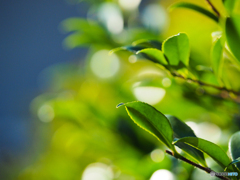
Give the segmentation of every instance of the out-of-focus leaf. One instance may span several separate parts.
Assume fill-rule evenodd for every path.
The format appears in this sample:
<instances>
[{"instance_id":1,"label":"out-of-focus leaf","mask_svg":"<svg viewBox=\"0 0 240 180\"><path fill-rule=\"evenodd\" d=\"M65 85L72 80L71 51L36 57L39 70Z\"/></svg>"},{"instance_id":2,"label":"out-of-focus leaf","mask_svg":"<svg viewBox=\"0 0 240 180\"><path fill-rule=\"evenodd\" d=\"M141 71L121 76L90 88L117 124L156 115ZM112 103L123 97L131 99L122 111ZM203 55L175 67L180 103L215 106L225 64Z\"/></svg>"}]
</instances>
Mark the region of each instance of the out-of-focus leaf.
<instances>
[{"instance_id":1,"label":"out-of-focus leaf","mask_svg":"<svg viewBox=\"0 0 240 180\"><path fill-rule=\"evenodd\" d=\"M212 66L214 71L217 76L221 75L221 73L223 62L222 63L223 57L223 47L221 42L221 38L219 38L214 42L211 52L211 56Z\"/></svg>"},{"instance_id":2,"label":"out-of-focus leaf","mask_svg":"<svg viewBox=\"0 0 240 180\"><path fill-rule=\"evenodd\" d=\"M134 53L135 53L145 48L141 46L122 46L124 47L119 47L111 50L109 53L110 54L120 51L128 51Z\"/></svg>"},{"instance_id":3,"label":"out-of-focus leaf","mask_svg":"<svg viewBox=\"0 0 240 180\"><path fill-rule=\"evenodd\" d=\"M189 62L190 51L190 47L189 40L187 34L183 33L180 33L167 39L163 42L163 52L166 56L170 64L176 66L178 65L180 61L186 66L188 66Z\"/></svg>"},{"instance_id":4,"label":"out-of-focus leaf","mask_svg":"<svg viewBox=\"0 0 240 180\"><path fill-rule=\"evenodd\" d=\"M62 29L67 32L82 30L83 30L83 28L89 27L89 24L87 20L86 19L78 18L70 18L65 20L61 23L61 25Z\"/></svg>"},{"instance_id":5,"label":"out-of-focus leaf","mask_svg":"<svg viewBox=\"0 0 240 180\"><path fill-rule=\"evenodd\" d=\"M174 146L172 145L173 139L173 131L170 123L166 117L161 113L153 107L146 103L135 101L136 102L122 103L117 106L117 107L121 106L125 106L126 109L131 119L139 126L154 136L159 140L163 142L164 144L175 152L176 152Z\"/></svg>"},{"instance_id":6,"label":"out-of-focus leaf","mask_svg":"<svg viewBox=\"0 0 240 180\"><path fill-rule=\"evenodd\" d=\"M240 39L240 17L238 16L234 16L236 17L227 18L226 22L225 31L226 35L227 43L230 49L233 54L237 59L239 62L240 60L240 53L239 48L240 50L240 43L239 45Z\"/></svg>"},{"instance_id":7,"label":"out-of-focus leaf","mask_svg":"<svg viewBox=\"0 0 240 180\"><path fill-rule=\"evenodd\" d=\"M237 1L238 0L224 0L224 5L227 11L230 15L234 12L234 8Z\"/></svg>"},{"instance_id":8,"label":"out-of-focus leaf","mask_svg":"<svg viewBox=\"0 0 240 180\"><path fill-rule=\"evenodd\" d=\"M139 51L138 50L136 54L138 54L142 53L146 55L150 60L156 63L161 63L159 64L167 65L168 63L165 58L163 53L161 53L163 52L159 50L154 48L147 48L143 49Z\"/></svg>"},{"instance_id":9,"label":"out-of-focus leaf","mask_svg":"<svg viewBox=\"0 0 240 180\"><path fill-rule=\"evenodd\" d=\"M231 139L230 137L229 145L229 149L232 160L236 160L237 158L239 161L240 153L240 131L239 131L232 135ZM240 164L236 164L238 168L240 168Z\"/></svg>"},{"instance_id":10,"label":"out-of-focus leaf","mask_svg":"<svg viewBox=\"0 0 240 180\"><path fill-rule=\"evenodd\" d=\"M187 138L182 138L174 142L175 145L178 142L183 142L207 154L217 162L221 167L226 168L231 162L229 158L225 152L217 145L213 143L203 139L194 137L185 137Z\"/></svg>"},{"instance_id":11,"label":"out-of-focus leaf","mask_svg":"<svg viewBox=\"0 0 240 180\"><path fill-rule=\"evenodd\" d=\"M173 129L173 134L174 138L179 139L179 138L190 137L196 137L193 130L186 124L177 118L173 116L169 115L166 115L166 116L170 122ZM207 166L205 160L203 153L200 151L183 142L176 142L178 143L174 144L183 150L195 160L201 164L206 167Z\"/></svg>"},{"instance_id":12,"label":"out-of-focus leaf","mask_svg":"<svg viewBox=\"0 0 240 180\"><path fill-rule=\"evenodd\" d=\"M84 32L91 35L92 36L98 36L96 35L106 36L106 32L103 27L98 24L97 22L88 20L81 18L69 18L65 20L61 23L61 28L66 32L70 32L77 31Z\"/></svg>"},{"instance_id":13,"label":"out-of-focus leaf","mask_svg":"<svg viewBox=\"0 0 240 180\"><path fill-rule=\"evenodd\" d=\"M233 79L237 79L240 78L240 74L239 67L235 66L232 65L232 62L228 61L224 61L223 63L222 72L223 75L221 77L224 84L226 88L236 90L234 91L239 91L240 89L240 82L238 81L233 81Z\"/></svg>"},{"instance_id":14,"label":"out-of-focus leaf","mask_svg":"<svg viewBox=\"0 0 240 180\"><path fill-rule=\"evenodd\" d=\"M216 16L211 12L197 5L191 3L183 2L178 2L180 3L173 4L170 8L170 10L173 10L177 8L185 8L193 10L202 14L208 17L216 22L218 22L218 17Z\"/></svg>"},{"instance_id":15,"label":"out-of-focus leaf","mask_svg":"<svg viewBox=\"0 0 240 180\"><path fill-rule=\"evenodd\" d=\"M91 39L89 37L84 35L84 34L79 33L76 33L72 34L65 38L64 43L64 44L67 48L71 49L81 46L86 46L91 43L93 43Z\"/></svg>"},{"instance_id":16,"label":"out-of-focus leaf","mask_svg":"<svg viewBox=\"0 0 240 180\"><path fill-rule=\"evenodd\" d=\"M162 43L158 41L154 40L153 40L142 39L138 40L132 43L133 46L141 45L142 46L146 45L148 47L156 48L160 50L162 49Z\"/></svg>"}]
</instances>

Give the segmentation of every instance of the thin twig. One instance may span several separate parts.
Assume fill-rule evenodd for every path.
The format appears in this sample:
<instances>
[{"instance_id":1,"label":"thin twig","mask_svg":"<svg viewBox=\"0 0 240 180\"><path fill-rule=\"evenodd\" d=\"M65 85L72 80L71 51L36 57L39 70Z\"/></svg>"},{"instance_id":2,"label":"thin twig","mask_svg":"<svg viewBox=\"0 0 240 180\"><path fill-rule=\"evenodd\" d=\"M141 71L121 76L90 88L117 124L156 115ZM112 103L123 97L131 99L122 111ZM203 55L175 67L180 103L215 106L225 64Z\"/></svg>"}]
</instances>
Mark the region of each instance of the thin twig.
<instances>
[{"instance_id":1,"label":"thin twig","mask_svg":"<svg viewBox=\"0 0 240 180\"><path fill-rule=\"evenodd\" d=\"M212 10L216 13L218 17L220 17L220 13L219 12L210 1L211 0L206 0L209 5L211 6Z\"/></svg>"},{"instance_id":2,"label":"thin twig","mask_svg":"<svg viewBox=\"0 0 240 180\"><path fill-rule=\"evenodd\" d=\"M174 156L174 155L171 151L167 150L165 152L173 157L177 159L179 159L193 166L206 172L209 174L212 172L217 173L209 168L205 167L204 167L189 160L183 157L178 158ZM215 177L219 177L217 178L225 180L230 180L229 178L222 176L215 175L217 176Z\"/></svg>"},{"instance_id":3,"label":"thin twig","mask_svg":"<svg viewBox=\"0 0 240 180\"><path fill-rule=\"evenodd\" d=\"M191 81L192 82L197 83L202 86L211 87L218 90L223 91L227 91L228 93L232 93L238 96L240 95L240 92L235 91L230 89L228 89L225 87L221 87L214 85L210 84L197 80L189 78L185 78L185 77L179 74L175 73L171 73L173 76L183 79L187 81Z\"/></svg>"}]
</instances>

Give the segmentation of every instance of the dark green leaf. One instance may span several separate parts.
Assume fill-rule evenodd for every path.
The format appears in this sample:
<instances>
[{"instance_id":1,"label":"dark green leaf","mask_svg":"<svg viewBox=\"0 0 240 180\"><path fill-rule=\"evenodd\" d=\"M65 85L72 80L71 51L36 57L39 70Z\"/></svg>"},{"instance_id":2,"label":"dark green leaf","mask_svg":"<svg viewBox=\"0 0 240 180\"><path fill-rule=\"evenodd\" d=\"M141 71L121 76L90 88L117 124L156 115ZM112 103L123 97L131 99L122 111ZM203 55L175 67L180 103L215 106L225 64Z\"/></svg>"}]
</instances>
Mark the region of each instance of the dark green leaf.
<instances>
[{"instance_id":1,"label":"dark green leaf","mask_svg":"<svg viewBox=\"0 0 240 180\"><path fill-rule=\"evenodd\" d=\"M163 42L163 52L166 56L170 64L176 66L178 65L180 61L186 66L188 66L189 62L190 50L190 46L188 36L184 33L180 33L167 39Z\"/></svg>"},{"instance_id":2,"label":"dark green leaf","mask_svg":"<svg viewBox=\"0 0 240 180\"><path fill-rule=\"evenodd\" d=\"M232 160L235 160L239 158L240 156L240 131L239 131L234 134L232 136L229 142L229 149ZM238 168L240 168L240 164L236 164Z\"/></svg>"},{"instance_id":3,"label":"dark green leaf","mask_svg":"<svg viewBox=\"0 0 240 180\"><path fill-rule=\"evenodd\" d=\"M159 140L163 142L164 144L175 152L175 148L172 144L173 140L173 131L169 121L168 120L165 116L153 107L148 104L142 102L136 101L135 102L123 103L119 104L117 107L121 106L125 106L129 116L136 124L154 136Z\"/></svg>"},{"instance_id":4,"label":"dark green leaf","mask_svg":"<svg viewBox=\"0 0 240 180\"><path fill-rule=\"evenodd\" d=\"M214 42L211 52L211 58L213 70L218 77L221 73L223 62L223 46L221 42L221 38L219 38Z\"/></svg>"},{"instance_id":5,"label":"dark green leaf","mask_svg":"<svg viewBox=\"0 0 240 180\"><path fill-rule=\"evenodd\" d=\"M174 4L170 7L170 11L171 10L178 8L185 8L193 10L202 14L208 17L216 22L218 22L218 17L213 14L213 13L197 5L190 3L184 2L181 2Z\"/></svg>"},{"instance_id":6,"label":"dark green leaf","mask_svg":"<svg viewBox=\"0 0 240 180\"><path fill-rule=\"evenodd\" d=\"M127 51L131 52L136 53L136 52L141 50L145 48L141 46L122 46L124 47L119 47L114 49L109 52L110 54L120 51Z\"/></svg>"},{"instance_id":7,"label":"dark green leaf","mask_svg":"<svg viewBox=\"0 0 240 180\"><path fill-rule=\"evenodd\" d=\"M236 58L240 61L240 53L239 48L240 50L240 43L239 45L240 39L240 17L234 16L236 17L228 18L227 18L226 22L225 31L226 35L227 43L231 51Z\"/></svg>"},{"instance_id":8,"label":"dark green leaf","mask_svg":"<svg viewBox=\"0 0 240 180\"><path fill-rule=\"evenodd\" d=\"M147 48L143 49L139 51L138 50L136 54L140 54L141 53L145 54L148 58L149 59L154 62L157 63L164 64L162 65L167 65L168 63L165 58L163 53L160 50L152 48Z\"/></svg>"},{"instance_id":9,"label":"dark green leaf","mask_svg":"<svg viewBox=\"0 0 240 180\"><path fill-rule=\"evenodd\" d=\"M236 164L240 163L240 157L234 160L226 167L224 171L228 171L226 170L231 166L235 164L238 165Z\"/></svg>"},{"instance_id":10,"label":"dark green leaf","mask_svg":"<svg viewBox=\"0 0 240 180\"><path fill-rule=\"evenodd\" d=\"M176 141L175 140L175 144L178 142L183 142L207 154L217 162L220 166L224 168L228 166L231 162L229 158L225 152L217 145L213 143L206 140L194 137L185 137L187 138L182 138Z\"/></svg>"},{"instance_id":11,"label":"dark green leaf","mask_svg":"<svg viewBox=\"0 0 240 180\"><path fill-rule=\"evenodd\" d=\"M162 46L162 43L158 41L155 40L141 39L139 40L138 40L132 43L133 46L135 46L139 45L153 48L157 48L157 49L161 50Z\"/></svg>"},{"instance_id":12,"label":"dark green leaf","mask_svg":"<svg viewBox=\"0 0 240 180\"><path fill-rule=\"evenodd\" d=\"M196 136L191 128L186 124L177 118L173 116L169 115L166 115L166 116L170 122L173 129L173 135L175 139L177 139L187 137L196 137ZM205 160L203 153L200 151L183 142L176 142L178 143L174 144L184 151L189 155L195 160L201 164L206 167L207 166Z\"/></svg>"}]
</instances>

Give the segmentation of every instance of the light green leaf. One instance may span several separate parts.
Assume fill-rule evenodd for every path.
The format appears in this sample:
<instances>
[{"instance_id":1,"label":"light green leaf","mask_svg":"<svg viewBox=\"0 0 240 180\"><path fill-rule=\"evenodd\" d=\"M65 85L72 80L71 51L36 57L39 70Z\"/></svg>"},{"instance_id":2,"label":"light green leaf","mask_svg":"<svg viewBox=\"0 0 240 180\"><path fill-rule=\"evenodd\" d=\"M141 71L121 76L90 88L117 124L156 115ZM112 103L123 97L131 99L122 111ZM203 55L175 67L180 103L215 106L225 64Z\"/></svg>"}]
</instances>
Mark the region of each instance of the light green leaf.
<instances>
[{"instance_id":1,"label":"light green leaf","mask_svg":"<svg viewBox=\"0 0 240 180\"><path fill-rule=\"evenodd\" d=\"M236 0L225 0L224 3L224 5L226 9L230 16L234 11L236 2L238 1Z\"/></svg>"},{"instance_id":2,"label":"light green leaf","mask_svg":"<svg viewBox=\"0 0 240 180\"><path fill-rule=\"evenodd\" d=\"M186 66L188 66L189 62L190 51L190 47L189 40L187 34L183 33L180 33L167 39L163 42L163 52L166 56L170 64L176 66L178 65L180 61Z\"/></svg>"},{"instance_id":3,"label":"light green leaf","mask_svg":"<svg viewBox=\"0 0 240 180\"><path fill-rule=\"evenodd\" d=\"M168 63L165 58L163 53L161 53L163 52L159 50L154 48L147 48L143 49L139 51L138 50L136 54L141 54L139 53L146 54L144 55L148 57L147 58L156 63L161 63L159 64L167 65Z\"/></svg>"},{"instance_id":4,"label":"light green leaf","mask_svg":"<svg viewBox=\"0 0 240 180\"><path fill-rule=\"evenodd\" d=\"M177 118L173 116L169 115L166 115L166 116L170 122L171 125L173 129L173 135L175 139L177 139L187 137L196 137L193 130L186 124ZM176 142L178 143L174 144L184 151L189 155L195 160L204 166L207 167L203 153L200 151L183 142Z\"/></svg>"},{"instance_id":5,"label":"light green leaf","mask_svg":"<svg viewBox=\"0 0 240 180\"><path fill-rule=\"evenodd\" d=\"M103 27L102 27L96 22L91 20L87 20L83 18L78 18L72 17L74 18L69 18L61 22L61 26L60 26L62 30L68 33L69 32L78 31L80 34L80 32L84 33L89 36L101 36L98 38L107 38L107 36L106 32Z\"/></svg>"},{"instance_id":6,"label":"light green leaf","mask_svg":"<svg viewBox=\"0 0 240 180\"><path fill-rule=\"evenodd\" d=\"M217 76L218 78L221 74L223 63L223 49L224 49L222 44L221 42L221 38L218 38L214 43L212 48L211 51L211 59L213 70Z\"/></svg>"},{"instance_id":7,"label":"light green leaf","mask_svg":"<svg viewBox=\"0 0 240 180\"><path fill-rule=\"evenodd\" d=\"M216 16L211 12L207 10L206 9L194 4L185 2L178 2L180 3L173 4L170 8L170 10L173 10L177 8L185 8L193 10L202 14L215 21L216 22L218 22L218 17Z\"/></svg>"},{"instance_id":8,"label":"light green leaf","mask_svg":"<svg viewBox=\"0 0 240 180\"><path fill-rule=\"evenodd\" d=\"M63 43L65 47L69 48L70 49L71 49L82 46L86 46L90 44L91 43L93 43L92 39L85 35L80 33L74 33L65 38Z\"/></svg>"},{"instance_id":9,"label":"light green leaf","mask_svg":"<svg viewBox=\"0 0 240 180\"><path fill-rule=\"evenodd\" d=\"M63 30L67 32L83 30L86 28L89 28L89 24L87 20L82 18L69 18L61 22L61 26Z\"/></svg>"},{"instance_id":10,"label":"light green leaf","mask_svg":"<svg viewBox=\"0 0 240 180\"><path fill-rule=\"evenodd\" d=\"M178 142L183 142L207 154L217 162L221 167L226 168L231 162L229 158L225 152L217 145L213 143L206 140L194 137L185 137L187 138L182 138L174 142L175 145Z\"/></svg>"},{"instance_id":11,"label":"light green leaf","mask_svg":"<svg viewBox=\"0 0 240 180\"><path fill-rule=\"evenodd\" d=\"M168 120L165 116L153 107L150 105L143 102L135 101L134 102L124 103L119 104L117 107L121 106L125 106L126 109L131 119L139 126L154 136L159 140L163 142L164 144L175 152L177 152L172 144L173 140L173 131L169 121Z\"/></svg>"},{"instance_id":12,"label":"light green leaf","mask_svg":"<svg viewBox=\"0 0 240 180\"><path fill-rule=\"evenodd\" d=\"M240 131L236 132L235 135L234 133L230 139L229 144L229 149L232 160L235 160L239 158L240 156ZM240 168L240 164L236 164L238 168Z\"/></svg>"},{"instance_id":13,"label":"light green leaf","mask_svg":"<svg viewBox=\"0 0 240 180\"><path fill-rule=\"evenodd\" d=\"M236 17L228 18L227 18L226 22L225 31L226 35L227 43L230 49L233 54L237 59L239 62L240 60L240 53L239 48L240 50L240 43L239 45L240 39L240 17L238 16L234 16Z\"/></svg>"}]
</instances>

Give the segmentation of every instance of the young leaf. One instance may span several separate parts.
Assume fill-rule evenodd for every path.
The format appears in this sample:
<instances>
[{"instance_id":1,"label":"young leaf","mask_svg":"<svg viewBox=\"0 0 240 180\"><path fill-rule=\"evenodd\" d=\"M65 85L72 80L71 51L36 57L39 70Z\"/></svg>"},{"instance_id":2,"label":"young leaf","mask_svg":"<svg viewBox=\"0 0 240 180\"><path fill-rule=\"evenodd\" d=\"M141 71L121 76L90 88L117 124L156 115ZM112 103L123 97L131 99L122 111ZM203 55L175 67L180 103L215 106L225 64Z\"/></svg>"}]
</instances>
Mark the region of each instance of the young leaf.
<instances>
[{"instance_id":1,"label":"young leaf","mask_svg":"<svg viewBox=\"0 0 240 180\"><path fill-rule=\"evenodd\" d=\"M231 162L229 158L225 152L217 145L213 143L206 140L194 137L185 137L187 138L182 138L174 142L175 144L179 142L183 142L207 154L217 162L220 166L224 168L228 166Z\"/></svg>"},{"instance_id":2,"label":"young leaf","mask_svg":"<svg viewBox=\"0 0 240 180\"><path fill-rule=\"evenodd\" d=\"M139 51L138 50L136 54L138 54L142 53L147 56L147 58L156 63L161 63L159 64L167 65L168 63L165 58L163 53L161 53L163 52L159 50L154 48L145 48L147 49L143 49Z\"/></svg>"},{"instance_id":3,"label":"young leaf","mask_svg":"<svg viewBox=\"0 0 240 180\"><path fill-rule=\"evenodd\" d=\"M229 144L229 149L232 160L235 160L239 158L240 156L240 131L236 132L235 135L234 133L230 139ZM238 168L240 168L240 164L236 164Z\"/></svg>"},{"instance_id":4,"label":"young leaf","mask_svg":"<svg viewBox=\"0 0 240 180\"><path fill-rule=\"evenodd\" d=\"M211 56L212 66L215 73L218 77L222 74L221 73L223 63L222 59L223 61L223 47L221 42L221 38L218 38L214 43L212 48L211 51Z\"/></svg>"},{"instance_id":5,"label":"young leaf","mask_svg":"<svg viewBox=\"0 0 240 180\"><path fill-rule=\"evenodd\" d=\"M172 144L173 138L173 131L171 126L167 118L161 113L153 107L143 102L135 101L136 102L122 103L117 106L117 107L121 106L125 106L126 109L131 119L139 126L154 136L159 140L163 142L164 144L175 152L175 148Z\"/></svg>"},{"instance_id":6,"label":"young leaf","mask_svg":"<svg viewBox=\"0 0 240 180\"><path fill-rule=\"evenodd\" d=\"M171 125L173 129L173 137L176 139L187 137L196 137L193 130L186 124L177 118L173 116L169 115L166 115L166 116L170 122ZM206 167L207 166L205 160L203 153L200 151L183 142L178 142L174 144L184 151L194 159L201 164Z\"/></svg>"},{"instance_id":7,"label":"young leaf","mask_svg":"<svg viewBox=\"0 0 240 180\"><path fill-rule=\"evenodd\" d=\"M170 64L176 66L178 65L180 61L186 66L188 66L189 63L190 47L188 36L184 33L180 33L167 39L163 42L163 52L166 56Z\"/></svg>"},{"instance_id":8,"label":"young leaf","mask_svg":"<svg viewBox=\"0 0 240 180\"><path fill-rule=\"evenodd\" d=\"M231 18L227 18L226 22L225 31L226 35L227 43L231 51L236 58L240 61L240 50L239 52L240 44L239 46L240 38L240 17L233 17Z\"/></svg>"},{"instance_id":9,"label":"young leaf","mask_svg":"<svg viewBox=\"0 0 240 180\"><path fill-rule=\"evenodd\" d=\"M177 8L185 8L193 10L202 14L215 21L216 22L218 22L218 17L216 16L211 12L197 5L185 2L178 2L180 3L173 4L170 8L170 10L173 10Z\"/></svg>"}]
</instances>

